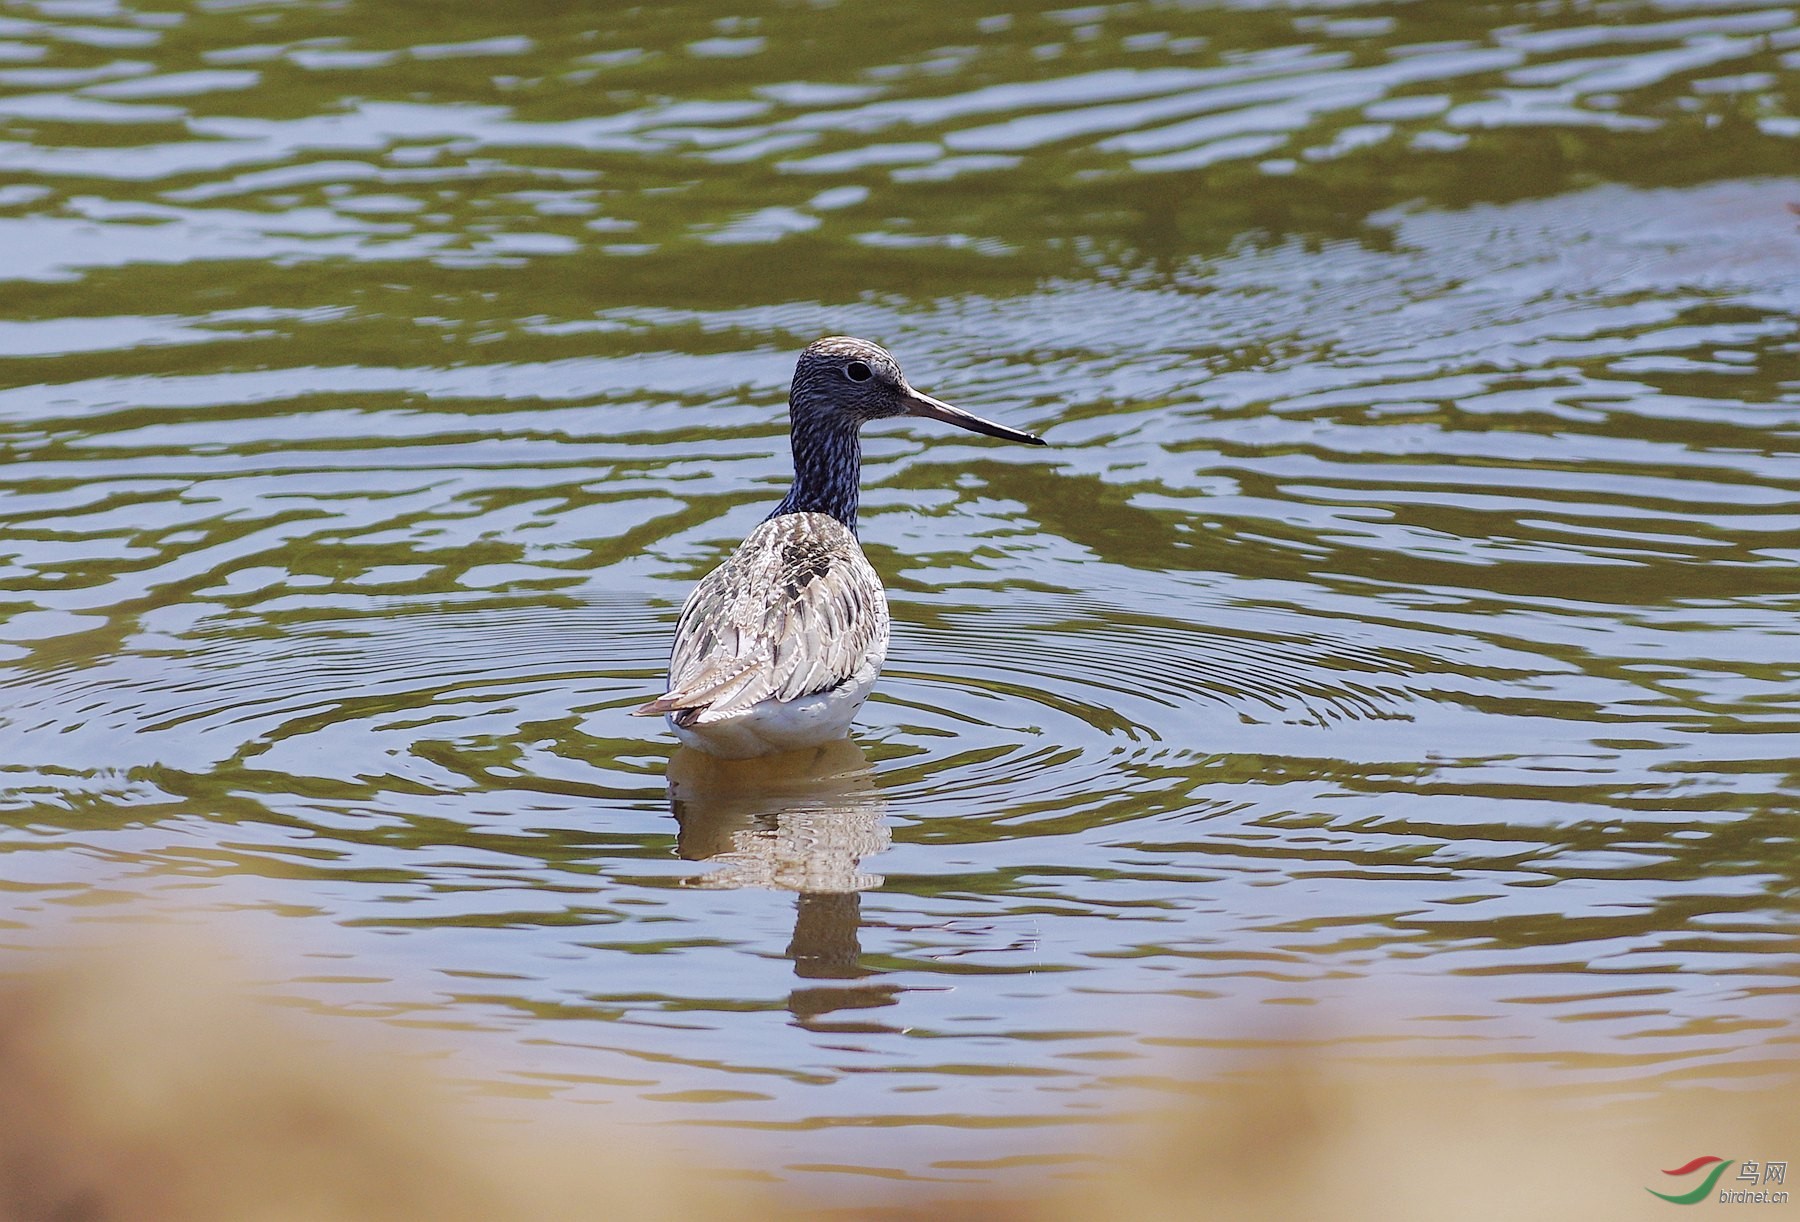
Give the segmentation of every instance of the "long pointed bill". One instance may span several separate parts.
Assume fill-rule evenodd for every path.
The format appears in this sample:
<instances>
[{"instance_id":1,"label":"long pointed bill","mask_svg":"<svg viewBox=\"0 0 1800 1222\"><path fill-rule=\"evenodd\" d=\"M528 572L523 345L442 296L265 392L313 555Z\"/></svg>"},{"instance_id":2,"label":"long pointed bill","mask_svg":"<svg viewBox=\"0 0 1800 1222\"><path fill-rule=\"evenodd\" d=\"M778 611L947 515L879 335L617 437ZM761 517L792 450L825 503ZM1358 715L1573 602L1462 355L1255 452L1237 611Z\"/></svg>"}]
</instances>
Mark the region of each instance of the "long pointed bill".
<instances>
[{"instance_id":1,"label":"long pointed bill","mask_svg":"<svg viewBox=\"0 0 1800 1222\"><path fill-rule=\"evenodd\" d=\"M905 388L908 415L935 419L975 432L1010 441L1034 445L1048 444L1037 436L980 418L909 387Z\"/></svg>"}]
</instances>

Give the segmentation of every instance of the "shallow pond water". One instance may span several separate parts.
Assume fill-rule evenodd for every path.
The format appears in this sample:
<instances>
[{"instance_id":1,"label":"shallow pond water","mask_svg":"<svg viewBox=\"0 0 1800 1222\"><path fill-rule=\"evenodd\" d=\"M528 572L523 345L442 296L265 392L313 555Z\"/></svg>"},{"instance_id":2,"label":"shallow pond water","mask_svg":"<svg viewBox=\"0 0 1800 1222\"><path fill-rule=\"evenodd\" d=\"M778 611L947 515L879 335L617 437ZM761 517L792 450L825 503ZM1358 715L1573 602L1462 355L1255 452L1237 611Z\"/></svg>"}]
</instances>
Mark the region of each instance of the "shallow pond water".
<instances>
[{"instance_id":1,"label":"shallow pond water","mask_svg":"<svg viewBox=\"0 0 1800 1222\"><path fill-rule=\"evenodd\" d=\"M303 1009L409 1027L498 1108L616 1107L731 1166L836 1191L875 1178L976 1184L1079 1155L1127 1094L1257 1046L1504 1064L1615 1093L1754 1079L1797 1039L1800 770L1800 13L1759 3L1170 5L680 8L244 3L169 6L47 0L0 14L0 875L9 963L73 930L208 918L244 947L267 992ZM833 331L878 339L936 396L1047 437L1050 449L1013 448L917 421L867 431L862 538L894 606L891 662L851 745L784 772L725 776L628 711L656 693L679 600L776 501L786 482L785 386L798 348Z\"/></svg>"}]
</instances>

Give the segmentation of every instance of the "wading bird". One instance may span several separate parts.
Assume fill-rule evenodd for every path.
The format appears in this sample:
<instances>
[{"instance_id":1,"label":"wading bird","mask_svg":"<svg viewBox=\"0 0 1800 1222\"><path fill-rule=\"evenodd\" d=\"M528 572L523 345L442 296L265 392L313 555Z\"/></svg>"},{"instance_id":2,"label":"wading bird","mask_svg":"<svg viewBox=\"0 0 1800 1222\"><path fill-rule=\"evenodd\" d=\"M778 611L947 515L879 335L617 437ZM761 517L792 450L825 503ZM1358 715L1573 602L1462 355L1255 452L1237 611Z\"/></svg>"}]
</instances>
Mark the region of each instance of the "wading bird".
<instances>
[{"instance_id":1,"label":"wading bird","mask_svg":"<svg viewBox=\"0 0 1800 1222\"><path fill-rule=\"evenodd\" d=\"M681 742L714 756L740 758L800 749L842 737L868 695L884 662L890 633L885 590L855 538L860 476L860 427L868 421L905 416L927 417L1005 440L1042 446L1040 437L979 418L913 389L888 351L865 340L835 335L813 342L799 356L789 398L795 479L787 495L733 553L698 584L682 608L671 657L667 693L634 711L641 716L663 715Z\"/></svg>"}]
</instances>

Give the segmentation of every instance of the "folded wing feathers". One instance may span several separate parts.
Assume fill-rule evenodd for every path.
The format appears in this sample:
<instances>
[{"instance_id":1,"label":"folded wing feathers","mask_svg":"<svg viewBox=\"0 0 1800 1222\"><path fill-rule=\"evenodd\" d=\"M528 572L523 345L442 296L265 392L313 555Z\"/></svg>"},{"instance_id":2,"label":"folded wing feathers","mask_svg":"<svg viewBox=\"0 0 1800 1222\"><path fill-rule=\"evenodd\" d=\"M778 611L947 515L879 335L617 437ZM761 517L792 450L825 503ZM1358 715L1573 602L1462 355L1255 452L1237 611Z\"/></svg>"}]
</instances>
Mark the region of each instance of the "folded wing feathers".
<instances>
[{"instance_id":1,"label":"folded wing feathers","mask_svg":"<svg viewBox=\"0 0 1800 1222\"><path fill-rule=\"evenodd\" d=\"M815 514L793 514L763 522L732 556L702 580L684 606L671 658L669 693L635 711L648 716L694 709L686 724L715 722L739 713L771 696L786 702L836 687L853 676L868 653L886 633L888 617L883 589L849 530L832 518Z\"/></svg>"}]
</instances>

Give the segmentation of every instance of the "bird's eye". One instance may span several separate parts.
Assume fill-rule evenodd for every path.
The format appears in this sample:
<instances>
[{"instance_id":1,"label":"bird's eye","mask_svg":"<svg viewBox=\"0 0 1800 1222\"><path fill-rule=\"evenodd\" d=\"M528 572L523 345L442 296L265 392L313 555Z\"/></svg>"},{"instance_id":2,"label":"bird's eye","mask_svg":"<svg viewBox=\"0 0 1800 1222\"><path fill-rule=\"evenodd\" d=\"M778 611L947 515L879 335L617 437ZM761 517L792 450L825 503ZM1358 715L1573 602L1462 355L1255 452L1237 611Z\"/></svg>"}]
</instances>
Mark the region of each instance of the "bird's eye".
<instances>
[{"instance_id":1,"label":"bird's eye","mask_svg":"<svg viewBox=\"0 0 1800 1222\"><path fill-rule=\"evenodd\" d=\"M845 366L844 372L849 379L855 382L864 382L872 378L872 371L869 365L860 361L852 361Z\"/></svg>"}]
</instances>

